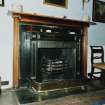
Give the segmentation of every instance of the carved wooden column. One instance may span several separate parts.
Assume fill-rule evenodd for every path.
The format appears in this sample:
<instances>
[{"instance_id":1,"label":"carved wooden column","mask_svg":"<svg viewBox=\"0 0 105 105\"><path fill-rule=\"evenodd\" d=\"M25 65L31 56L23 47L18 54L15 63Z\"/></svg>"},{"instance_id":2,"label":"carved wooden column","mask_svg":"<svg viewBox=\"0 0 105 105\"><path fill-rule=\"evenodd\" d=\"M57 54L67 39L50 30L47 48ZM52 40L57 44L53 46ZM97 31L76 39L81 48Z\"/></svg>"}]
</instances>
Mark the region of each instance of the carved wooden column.
<instances>
[{"instance_id":1,"label":"carved wooden column","mask_svg":"<svg viewBox=\"0 0 105 105\"><path fill-rule=\"evenodd\" d=\"M88 28L87 27L83 27L83 32L82 45L82 66L83 64L82 68L82 72L85 78L87 78L87 61L88 47L88 34L87 36L88 32Z\"/></svg>"},{"instance_id":2,"label":"carved wooden column","mask_svg":"<svg viewBox=\"0 0 105 105\"><path fill-rule=\"evenodd\" d=\"M14 25L14 32L13 45L13 87L16 88L19 86L19 76L20 78L19 74L20 68L19 61L20 63L19 54L19 19L20 21L19 16L13 16L14 22L13 27Z\"/></svg>"}]
</instances>

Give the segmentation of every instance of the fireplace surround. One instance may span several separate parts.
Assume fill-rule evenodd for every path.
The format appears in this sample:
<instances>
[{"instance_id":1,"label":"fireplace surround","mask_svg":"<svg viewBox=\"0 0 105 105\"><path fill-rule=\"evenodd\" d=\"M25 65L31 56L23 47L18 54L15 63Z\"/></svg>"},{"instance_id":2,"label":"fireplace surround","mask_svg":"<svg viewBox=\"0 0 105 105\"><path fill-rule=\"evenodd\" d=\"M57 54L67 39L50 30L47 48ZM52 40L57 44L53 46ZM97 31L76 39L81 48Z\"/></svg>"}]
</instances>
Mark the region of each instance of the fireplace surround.
<instances>
[{"instance_id":1,"label":"fireplace surround","mask_svg":"<svg viewBox=\"0 0 105 105\"><path fill-rule=\"evenodd\" d=\"M69 89L70 87L83 86L83 80L87 78L87 31L89 24L88 22L79 21L75 20L58 18L46 16L42 16L24 13L13 13L14 25L14 44L13 55L14 53L13 62L13 85L15 88L23 86L27 86L29 85L39 92L45 91L49 91L63 89Z\"/></svg>"}]
</instances>

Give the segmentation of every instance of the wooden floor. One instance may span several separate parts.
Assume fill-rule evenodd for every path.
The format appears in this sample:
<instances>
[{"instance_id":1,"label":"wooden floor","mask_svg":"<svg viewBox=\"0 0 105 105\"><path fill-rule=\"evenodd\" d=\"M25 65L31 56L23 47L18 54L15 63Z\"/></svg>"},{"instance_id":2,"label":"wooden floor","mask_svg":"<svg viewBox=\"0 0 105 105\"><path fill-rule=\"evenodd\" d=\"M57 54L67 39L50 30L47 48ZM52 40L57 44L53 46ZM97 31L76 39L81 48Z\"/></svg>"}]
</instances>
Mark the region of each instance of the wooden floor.
<instances>
[{"instance_id":1,"label":"wooden floor","mask_svg":"<svg viewBox=\"0 0 105 105\"><path fill-rule=\"evenodd\" d=\"M97 101L100 100L104 100L105 98L105 89L102 90L100 90L88 92L80 94L71 95L60 98L45 100L47 101L35 102L27 104L24 105L91 105ZM4 90L0 96L0 105L20 105L15 93L14 90L6 90L5 92Z\"/></svg>"}]
</instances>

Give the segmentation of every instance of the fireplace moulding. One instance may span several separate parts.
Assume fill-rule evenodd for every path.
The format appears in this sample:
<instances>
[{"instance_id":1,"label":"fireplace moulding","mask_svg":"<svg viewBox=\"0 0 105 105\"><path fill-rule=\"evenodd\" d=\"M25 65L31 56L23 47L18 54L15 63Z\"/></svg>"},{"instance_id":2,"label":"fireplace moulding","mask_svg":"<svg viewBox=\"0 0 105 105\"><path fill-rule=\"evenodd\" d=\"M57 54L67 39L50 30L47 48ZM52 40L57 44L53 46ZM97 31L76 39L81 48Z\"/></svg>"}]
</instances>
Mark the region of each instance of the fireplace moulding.
<instances>
[{"instance_id":1,"label":"fireplace moulding","mask_svg":"<svg viewBox=\"0 0 105 105\"><path fill-rule=\"evenodd\" d=\"M26 13L21 13L13 12L12 14L14 22L14 40L13 47L14 45L13 50L13 87L16 88L20 87L20 56L19 58L20 52L19 53L20 49L20 39L19 41L20 37L20 31L19 24L22 23L26 24L30 23L34 25L42 24L42 25L46 24L44 25L50 25L57 26L66 27L70 28L68 27L78 28L82 28L82 38L81 42L82 50L81 49L82 56L82 63L81 61L82 65L82 69L81 67L82 75L85 77L83 78L87 78L87 54L88 50L87 52L88 42L88 32L89 22L82 21L69 19L65 19L56 17L46 16L39 15ZM42 85L43 89L41 90L46 90ZM66 82L63 84L66 84L67 80ZM55 83L53 85L57 83L55 81ZM37 85L37 82L36 83Z\"/></svg>"}]
</instances>

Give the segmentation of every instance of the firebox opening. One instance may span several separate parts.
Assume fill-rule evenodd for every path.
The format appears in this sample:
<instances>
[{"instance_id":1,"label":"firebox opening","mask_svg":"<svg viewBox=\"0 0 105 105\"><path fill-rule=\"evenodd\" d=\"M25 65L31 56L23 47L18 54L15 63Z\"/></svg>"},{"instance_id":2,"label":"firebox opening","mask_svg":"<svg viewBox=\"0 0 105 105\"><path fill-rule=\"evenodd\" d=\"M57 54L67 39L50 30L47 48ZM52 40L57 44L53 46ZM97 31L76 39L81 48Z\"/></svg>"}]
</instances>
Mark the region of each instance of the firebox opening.
<instances>
[{"instance_id":1,"label":"firebox opening","mask_svg":"<svg viewBox=\"0 0 105 105\"><path fill-rule=\"evenodd\" d=\"M62 48L64 49L60 48L40 48L38 51L39 56L38 57L39 63L38 61L39 66L38 64L39 70L37 71L41 71L38 73L41 74L40 77L41 75L40 79L42 82L56 80L71 79L76 79L76 56L75 58L76 53L76 49L74 48L68 49L70 48Z\"/></svg>"},{"instance_id":2,"label":"firebox opening","mask_svg":"<svg viewBox=\"0 0 105 105\"><path fill-rule=\"evenodd\" d=\"M30 80L31 81L35 81L35 85L36 87L36 83L51 83L54 81L58 82L61 81L71 81L80 80L82 76L81 69L81 30L78 32L77 30L73 32L72 33L73 29L65 29L65 32L61 31L59 31L59 28L57 28L59 32L53 32L53 29L54 31L56 27L51 27L51 32L39 31L44 28L42 26L41 29L37 31L27 31L23 29L26 28L21 26L22 30L20 33L20 75L20 86L26 86L31 84ZM37 28L37 26L34 26L34 28ZM62 29L61 27L60 30Z\"/></svg>"}]
</instances>

